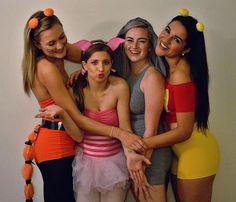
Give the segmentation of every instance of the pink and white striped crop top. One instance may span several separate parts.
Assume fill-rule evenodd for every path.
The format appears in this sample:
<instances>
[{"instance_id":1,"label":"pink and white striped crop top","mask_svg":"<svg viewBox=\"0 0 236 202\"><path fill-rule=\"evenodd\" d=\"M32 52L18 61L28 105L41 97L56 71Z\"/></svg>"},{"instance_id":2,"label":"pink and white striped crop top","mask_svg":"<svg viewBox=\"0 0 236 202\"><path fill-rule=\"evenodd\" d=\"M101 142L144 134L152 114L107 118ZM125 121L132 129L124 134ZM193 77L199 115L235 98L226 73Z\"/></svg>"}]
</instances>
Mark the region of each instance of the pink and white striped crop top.
<instances>
[{"instance_id":1,"label":"pink and white striped crop top","mask_svg":"<svg viewBox=\"0 0 236 202\"><path fill-rule=\"evenodd\" d=\"M107 157L112 156L118 153L122 148L120 141L114 138L106 137L108 136L103 136L85 131L84 134L84 138L82 143L80 143L80 146L83 150L83 154L88 156L99 157ZM116 109L112 109L103 111L99 112L85 110L84 115L92 119L108 125L110 125L118 127L119 123L117 111Z\"/></svg>"}]
</instances>

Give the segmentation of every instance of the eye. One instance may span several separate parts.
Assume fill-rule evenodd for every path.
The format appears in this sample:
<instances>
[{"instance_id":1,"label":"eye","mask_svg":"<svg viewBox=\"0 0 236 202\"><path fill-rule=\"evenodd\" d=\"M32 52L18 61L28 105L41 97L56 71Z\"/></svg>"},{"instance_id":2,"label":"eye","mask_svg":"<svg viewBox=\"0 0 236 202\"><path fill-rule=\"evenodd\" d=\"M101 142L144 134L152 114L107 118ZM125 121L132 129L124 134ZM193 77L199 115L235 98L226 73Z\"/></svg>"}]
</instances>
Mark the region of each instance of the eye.
<instances>
[{"instance_id":1,"label":"eye","mask_svg":"<svg viewBox=\"0 0 236 202\"><path fill-rule=\"evenodd\" d=\"M55 41L50 41L48 44L48 46L54 46L55 45Z\"/></svg>"},{"instance_id":2,"label":"eye","mask_svg":"<svg viewBox=\"0 0 236 202\"><path fill-rule=\"evenodd\" d=\"M61 40L65 39L65 35L63 35L65 34L61 35L59 39Z\"/></svg>"},{"instance_id":3,"label":"eye","mask_svg":"<svg viewBox=\"0 0 236 202\"><path fill-rule=\"evenodd\" d=\"M180 44L181 42L181 40L179 38L175 37L174 40L176 43Z\"/></svg>"},{"instance_id":4,"label":"eye","mask_svg":"<svg viewBox=\"0 0 236 202\"><path fill-rule=\"evenodd\" d=\"M147 40L143 39L140 39L139 42L142 43L147 43Z\"/></svg>"},{"instance_id":5,"label":"eye","mask_svg":"<svg viewBox=\"0 0 236 202\"><path fill-rule=\"evenodd\" d=\"M126 38L126 42L132 42L134 40L130 38Z\"/></svg>"},{"instance_id":6,"label":"eye","mask_svg":"<svg viewBox=\"0 0 236 202\"><path fill-rule=\"evenodd\" d=\"M91 62L92 65L97 65L98 63L98 61L96 60L94 60L92 61Z\"/></svg>"},{"instance_id":7,"label":"eye","mask_svg":"<svg viewBox=\"0 0 236 202\"><path fill-rule=\"evenodd\" d=\"M167 26L164 30L165 32L169 34L170 32L170 28Z\"/></svg>"},{"instance_id":8,"label":"eye","mask_svg":"<svg viewBox=\"0 0 236 202\"><path fill-rule=\"evenodd\" d=\"M106 60L102 63L105 65L110 65L111 63L111 61L110 60Z\"/></svg>"}]
</instances>

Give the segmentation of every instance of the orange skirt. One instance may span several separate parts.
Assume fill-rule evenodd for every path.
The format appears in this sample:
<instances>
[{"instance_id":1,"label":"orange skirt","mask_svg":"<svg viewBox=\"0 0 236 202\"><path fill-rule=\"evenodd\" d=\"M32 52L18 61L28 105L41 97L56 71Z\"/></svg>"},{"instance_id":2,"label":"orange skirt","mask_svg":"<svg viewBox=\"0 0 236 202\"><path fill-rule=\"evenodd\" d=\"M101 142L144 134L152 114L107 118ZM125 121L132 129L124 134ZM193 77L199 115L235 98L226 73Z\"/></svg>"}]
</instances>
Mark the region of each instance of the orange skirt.
<instances>
[{"instance_id":1,"label":"orange skirt","mask_svg":"<svg viewBox=\"0 0 236 202\"><path fill-rule=\"evenodd\" d=\"M75 155L75 150L76 142L64 131L59 130L55 130L44 128L41 127L36 141L34 145L34 154L35 160L38 164L45 161L58 159L66 157Z\"/></svg>"}]
</instances>

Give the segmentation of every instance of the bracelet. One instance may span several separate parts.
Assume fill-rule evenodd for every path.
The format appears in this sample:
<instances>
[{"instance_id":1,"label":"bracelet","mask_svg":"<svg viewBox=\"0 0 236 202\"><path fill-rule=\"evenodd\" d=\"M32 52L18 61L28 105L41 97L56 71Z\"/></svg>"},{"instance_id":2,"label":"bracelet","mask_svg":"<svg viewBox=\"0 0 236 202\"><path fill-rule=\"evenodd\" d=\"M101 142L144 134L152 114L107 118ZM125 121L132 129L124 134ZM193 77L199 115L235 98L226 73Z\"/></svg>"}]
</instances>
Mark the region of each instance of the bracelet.
<instances>
[{"instance_id":1,"label":"bracelet","mask_svg":"<svg viewBox=\"0 0 236 202\"><path fill-rule=\"evenodd\" d=\"M109 135L111 137L113 137L113 133L114 127L112 125Z\"/></svg>"}]
</instances>

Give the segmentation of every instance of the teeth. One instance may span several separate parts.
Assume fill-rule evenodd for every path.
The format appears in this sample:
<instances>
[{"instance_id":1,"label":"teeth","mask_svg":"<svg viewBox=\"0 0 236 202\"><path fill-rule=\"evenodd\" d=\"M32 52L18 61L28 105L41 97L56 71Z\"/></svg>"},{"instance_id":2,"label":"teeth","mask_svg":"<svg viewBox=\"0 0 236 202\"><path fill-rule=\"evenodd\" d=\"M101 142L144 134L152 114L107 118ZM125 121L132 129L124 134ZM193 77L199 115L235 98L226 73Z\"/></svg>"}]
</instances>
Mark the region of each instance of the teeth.
<instances>
[{"instance_id":1,"label":"teeth","mask_svg":"<svg viewBox=\"0 0 236 202\"><path fill-rule=\"evenodd\" d=\"M136 51L129 51L133 54L138 54L140 52Z\"/></svg>"},{"instance_id":2,"label":"teeth","mask_svg":"<svg viewBox=\"0 0 236 202\"><path fill-rule=\"evenodd\" d=\"M168 48L165 44L161 42L160 44L163 48L167 49Z\"/></svg>"}]
</instances>

